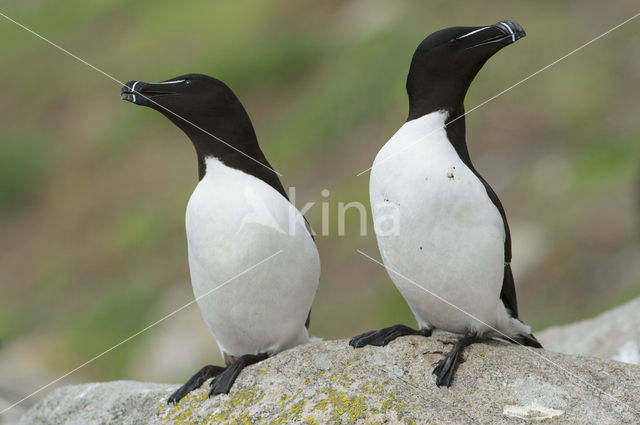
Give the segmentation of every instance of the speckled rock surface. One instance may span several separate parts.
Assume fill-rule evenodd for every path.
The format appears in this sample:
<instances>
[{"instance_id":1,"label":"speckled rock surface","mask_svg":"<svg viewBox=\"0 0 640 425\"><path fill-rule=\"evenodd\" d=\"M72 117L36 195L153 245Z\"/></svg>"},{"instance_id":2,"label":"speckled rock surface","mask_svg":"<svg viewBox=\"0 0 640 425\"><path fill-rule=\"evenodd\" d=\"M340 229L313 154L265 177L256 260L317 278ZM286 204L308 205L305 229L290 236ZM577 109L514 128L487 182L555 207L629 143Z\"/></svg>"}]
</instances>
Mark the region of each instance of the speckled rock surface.
<instances>
[{"instance_id":1,"label":"speckled rock surface","mask_svg":"<svg viewBox=\"0 0 640 425\"><path fill-rule=\"evenodd\" d=\"M121 381L64 387L56 390L22 417L19 425L174 424L508 424L520 424L535 418L537 424L623 424L640 423L640 414L636 411L640 405L640 367L606 360L558 354L540 350L534 351L500 342L485 342L470 346L452 388L436 388L431 371L433 366L449 348L453 339L443 335L433 338L403 337L384 347L368 347L356 350L348 346L346 341L327 341L298 347L244 370L230 394L207 398L207 385L188 396L177 406L167 405L165 400L176 386Z\"/></svg>"},{"instance_id":2,"label":"speckled rock surface","mask_svg":"<svg viewBox=\"0 0 640 425\"><path fill-rule=\"evenodd\" d=\"M640 297L592 318L562 326L553 327L535 334L546 349L562 353L587 355L607 359L611 359L633 364L640 364Z\"/></svg>"}]
</instances>

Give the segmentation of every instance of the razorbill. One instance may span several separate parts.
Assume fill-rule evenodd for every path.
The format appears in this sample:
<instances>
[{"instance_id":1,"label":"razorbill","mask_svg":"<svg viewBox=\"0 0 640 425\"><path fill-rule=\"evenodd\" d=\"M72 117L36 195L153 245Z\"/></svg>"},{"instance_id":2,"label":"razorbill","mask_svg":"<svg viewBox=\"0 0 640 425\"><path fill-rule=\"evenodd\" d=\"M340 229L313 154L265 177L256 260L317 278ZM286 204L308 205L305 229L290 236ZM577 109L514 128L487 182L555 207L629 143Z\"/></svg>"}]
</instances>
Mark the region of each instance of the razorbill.
<instances>
[{"instance_id":1,"label":"razorbill","mask_svg":"<svg viewBox=\"0 0 640 425\"><path fill-rule=\"evenodd\" d=\"M464 98L470 84L485 62L499 50L525 36L523 28L514 21L503 21L491 26L447 28L431 34L418 47L413 57L406 84L409 100L409 114L406 122L381 149L375 158L370 177L370 199L375 224L395 210L399 220L399 231L393 233L376 226L376 235L381 256L392 280L407 302L419 324L418 330L398 325L356 336L349 343L355 347L370 345L382 346L402 335L429 335L436 328L464 335L433 371L438 386L450 386L463 348L481 338L507 336L517 342L532 347L541 347L528 326L518 319L515 288L511 268L511 239L504 210L496 194L473 166L466 146L464 112ZM454 305L448 304L431 294L437 295Z\"/></svg>"},{"instance_id":2,"label":"razorbill","mask_svg":"<svg viewBox=\"0 0 640 425\"><path fill-rule=\"evenodd\" d=\"M286 349L309 341L308 325L311 306L319 282L320 264L317 248L304 217L289 201L281 182L260 149L251 121L242 104L229 87L217 79L202 74L187 74L157 84L130 80L121 90L121 99L157 110L167 117L189 137L197 154L199 181L188 203L186 211L186 227L189 265L193 290L203 317L219 346L227 367L206 365L168 399L174 403L212 377L210 394L228 393L241 369Z\"/></svg>"}]
</instances>

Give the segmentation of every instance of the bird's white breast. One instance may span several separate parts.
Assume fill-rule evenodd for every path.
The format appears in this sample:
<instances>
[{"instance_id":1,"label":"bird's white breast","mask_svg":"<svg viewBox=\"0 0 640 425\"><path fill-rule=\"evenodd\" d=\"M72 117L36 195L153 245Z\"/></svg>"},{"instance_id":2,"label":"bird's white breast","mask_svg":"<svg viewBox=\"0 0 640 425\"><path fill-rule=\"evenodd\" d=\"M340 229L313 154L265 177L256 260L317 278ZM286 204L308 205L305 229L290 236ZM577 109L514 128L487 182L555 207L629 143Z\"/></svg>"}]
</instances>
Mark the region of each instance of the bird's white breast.
<instances>
[{"instance_id":1,"label":"bird's white breast","mask_svg":"<svg viewBox=\"0 0 640 425\"><path fill-rule=\"evenodd\" d=\"M308 340L308 334L304 326L317 288L320 270L319 259L316 247L306 228L301 214L280 193L258 178L226 166L216 158L207 158L205 175L192 194L187 207L186 220L189 260L193 289L203 316L223 352L233 356L262 353L274 353Z\"/></svg>"},{"instance_id":2,"label":"bird's white breast","mask_svg":"<svg viewBox=\"0 0 640 425\"><path fill-rule=\"evenodd\" d=\"M382 147L375 160L370 176L370 195L379 248L384 262L392 279L408 303L421 326L429 326L462 333L473 327L481 332L486 328L461 311L470 314L492 326L496 323L497 304L504 272L504 225L500 214L489 198L483 184L471 170L464 164L447 138L444 123L447 116L445 112L435 112L408 122ZM443 298L455 307L437 298L433 294ZM398 222L393 230L393 219Z\"/></svg>"}]
</instances>

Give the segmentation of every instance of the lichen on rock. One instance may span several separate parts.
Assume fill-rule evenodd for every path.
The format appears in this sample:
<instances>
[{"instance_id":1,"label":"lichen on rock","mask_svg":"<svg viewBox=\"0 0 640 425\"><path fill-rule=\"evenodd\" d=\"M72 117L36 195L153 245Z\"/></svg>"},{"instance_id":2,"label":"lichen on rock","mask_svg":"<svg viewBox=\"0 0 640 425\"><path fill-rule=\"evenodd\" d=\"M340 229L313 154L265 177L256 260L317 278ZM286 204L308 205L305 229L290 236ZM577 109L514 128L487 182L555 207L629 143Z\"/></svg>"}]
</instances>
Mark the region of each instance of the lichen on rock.
<instances>
[{"instance_id":1,"label":"lichen on rock","mask_svg":"<svg viewBox=\"0 0 640 425\"><path fill-rule=\"evenodd\" d=\"M22 417L19 425L132 424L158 425L217 424L429 424L465 424L470 423L513 424L517 420L535 420L544 423L580 424L625 423L640 423L640 415L633 406L640 406L640 367L606 360L558 354L542 350L530 350L503 342L487 341L470 346L450 388L437 388L431 373L434 365L450 347L451 338L445 334L427 338L415 336L399 338L385 347L351 348L345 340L320 342L297 347L244 370L229 394L208 397L208 384L188 395L177 405L168 405L165 400L177 386L123 381L65 387L56 390Z\"/></svg>"}]
</instances>

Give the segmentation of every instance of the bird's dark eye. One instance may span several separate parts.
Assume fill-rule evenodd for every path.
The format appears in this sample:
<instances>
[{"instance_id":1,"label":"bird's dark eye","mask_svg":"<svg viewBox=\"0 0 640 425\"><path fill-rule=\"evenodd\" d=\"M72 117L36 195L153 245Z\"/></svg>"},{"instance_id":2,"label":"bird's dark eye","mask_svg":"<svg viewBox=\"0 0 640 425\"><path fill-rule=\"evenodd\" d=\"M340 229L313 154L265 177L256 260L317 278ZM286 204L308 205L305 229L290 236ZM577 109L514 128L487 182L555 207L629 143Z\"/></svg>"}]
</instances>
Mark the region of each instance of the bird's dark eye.
<instances>
[{"instance_id":1,"label":"bird's dark eye","mask_svg":"<svg viewBox=\"0 0 640 425\"><path fill-rule=\"evenodd\" d=\"M185 80L184 83L186 85L190 85L191 83L191 81L189 80Z\"/></svg>"}]
</instances>

